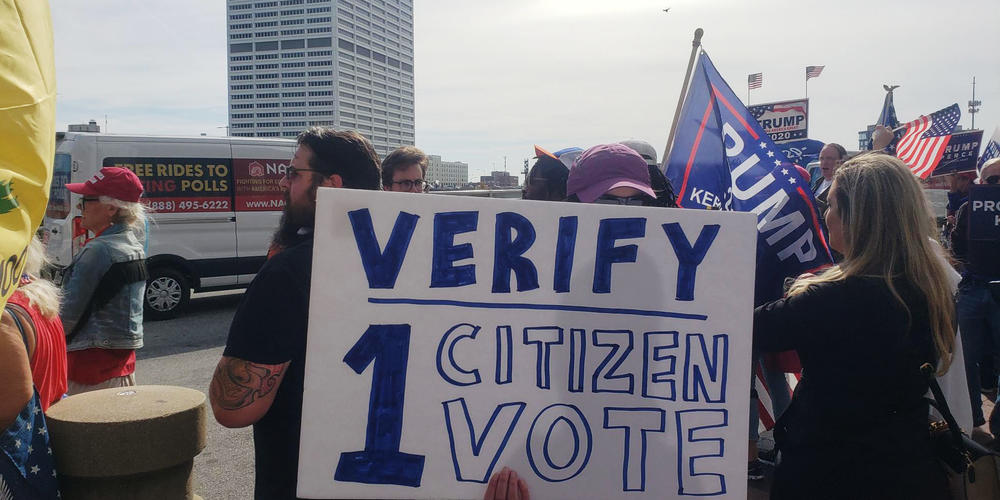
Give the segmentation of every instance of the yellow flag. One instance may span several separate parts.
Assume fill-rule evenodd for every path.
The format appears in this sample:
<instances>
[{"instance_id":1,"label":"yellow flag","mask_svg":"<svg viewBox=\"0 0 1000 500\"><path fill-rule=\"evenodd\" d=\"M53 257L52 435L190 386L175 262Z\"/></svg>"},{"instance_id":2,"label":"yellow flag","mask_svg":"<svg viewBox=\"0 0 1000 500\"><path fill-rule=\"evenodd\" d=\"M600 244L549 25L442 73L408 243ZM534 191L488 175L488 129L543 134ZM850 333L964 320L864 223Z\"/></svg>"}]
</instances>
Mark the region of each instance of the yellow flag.
<instances>
[{"instance_id":1,"label":"yellow flag","mask_svg":"<svg viewBox=\"0 0 1000 500\"><path fill-rule=\"evenodd\" d=\"M48 0L0 0L0 244L0 305L4 304L18 284L23 266L24 251L45 213L52 174L55 144L55 75L52 31Z\"/></svg>"}]
</instances>

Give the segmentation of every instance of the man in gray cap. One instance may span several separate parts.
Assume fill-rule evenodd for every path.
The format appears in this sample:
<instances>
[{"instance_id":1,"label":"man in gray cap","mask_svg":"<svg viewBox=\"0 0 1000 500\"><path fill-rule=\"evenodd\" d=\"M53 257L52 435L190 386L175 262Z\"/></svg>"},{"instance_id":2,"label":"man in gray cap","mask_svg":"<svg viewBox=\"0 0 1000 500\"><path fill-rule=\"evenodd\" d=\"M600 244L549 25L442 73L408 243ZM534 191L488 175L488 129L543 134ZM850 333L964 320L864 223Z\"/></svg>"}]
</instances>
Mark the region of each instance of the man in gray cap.
<instances>
[{"instance_id":1,"label":"man in gray cap","mask_svg":"<svg viewBox=\"0 0 1000 500\"><path fill-rule=\"evenodd\" d=\"M676 207L675 193L670 182L664 175L657 162L657 154L652 145L645 141L637 140L626 140L619 143L633 150L641 156L647 163L652 188L656 193L656 201L653 205L667 207Z\"/></svg>"}]
</instances>

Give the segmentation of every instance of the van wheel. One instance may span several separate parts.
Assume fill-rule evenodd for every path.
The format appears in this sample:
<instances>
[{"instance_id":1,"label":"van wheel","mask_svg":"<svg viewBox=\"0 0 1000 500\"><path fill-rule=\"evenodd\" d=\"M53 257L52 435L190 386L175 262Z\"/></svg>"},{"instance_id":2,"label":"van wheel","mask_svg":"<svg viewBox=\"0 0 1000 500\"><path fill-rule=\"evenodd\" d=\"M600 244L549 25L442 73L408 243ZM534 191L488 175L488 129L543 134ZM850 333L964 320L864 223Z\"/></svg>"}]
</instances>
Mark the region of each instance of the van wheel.
<instances>
[{"instance_id":1,"label":"van wheel","mask_svg":"<svg viewBox=\"0 0 1000 500\"><path fill-rule=\"evenodd\" d=\"M175 317L189 301L191 291L187 280L182 274L171 268L158 268L152 270L147 283L144 302L144 318L152 320L162 320Z\"/></svg>"}]
</instances>

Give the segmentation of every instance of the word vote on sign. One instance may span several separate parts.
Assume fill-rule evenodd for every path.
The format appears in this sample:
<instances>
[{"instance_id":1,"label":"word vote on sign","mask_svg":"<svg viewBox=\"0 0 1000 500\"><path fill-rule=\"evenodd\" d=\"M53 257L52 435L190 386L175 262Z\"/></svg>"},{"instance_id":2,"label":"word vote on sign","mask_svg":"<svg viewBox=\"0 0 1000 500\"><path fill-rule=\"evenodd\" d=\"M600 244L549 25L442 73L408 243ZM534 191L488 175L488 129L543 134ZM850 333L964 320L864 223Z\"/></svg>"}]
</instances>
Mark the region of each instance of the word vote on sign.
<instances>
[{"instance_id":1,"label":"word vote on sign","mask_svg":"<svg viewBox=\"0 0 1000 500\"><path fill-rule=\"evenodd\" d=\"M481 495L491 475L505 465L520 472L537 498L745 498L753 280L757 239L754 215L746 213L488 199L321 188L318 201L302 427L298 495L307 498L474 498Z\"/></svg>"}]
</instances>

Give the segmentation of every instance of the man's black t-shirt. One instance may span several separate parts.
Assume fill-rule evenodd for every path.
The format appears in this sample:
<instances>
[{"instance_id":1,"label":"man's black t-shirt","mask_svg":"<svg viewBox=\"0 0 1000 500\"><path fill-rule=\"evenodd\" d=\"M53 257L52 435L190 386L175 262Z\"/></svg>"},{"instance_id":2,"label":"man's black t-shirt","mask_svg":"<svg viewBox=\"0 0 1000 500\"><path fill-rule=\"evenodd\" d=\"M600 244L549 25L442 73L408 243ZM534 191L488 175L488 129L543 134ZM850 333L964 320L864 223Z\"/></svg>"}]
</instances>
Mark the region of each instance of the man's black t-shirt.
<instances>
[{"instance_id":1,"label":"man's black t-shirt","mask_svg":"<svg viewBox=\"0 0 1000 500\"><path fill-rule=\"evenodd\" d=\"M270 409L254 426L255 458L255 499L295 499L300 430L313 240L308 239L272 257L260 270L246 292L237 310L230 329L224 355L262 364L279 364L291 361Z\"/></svg>"}]
</instances>

